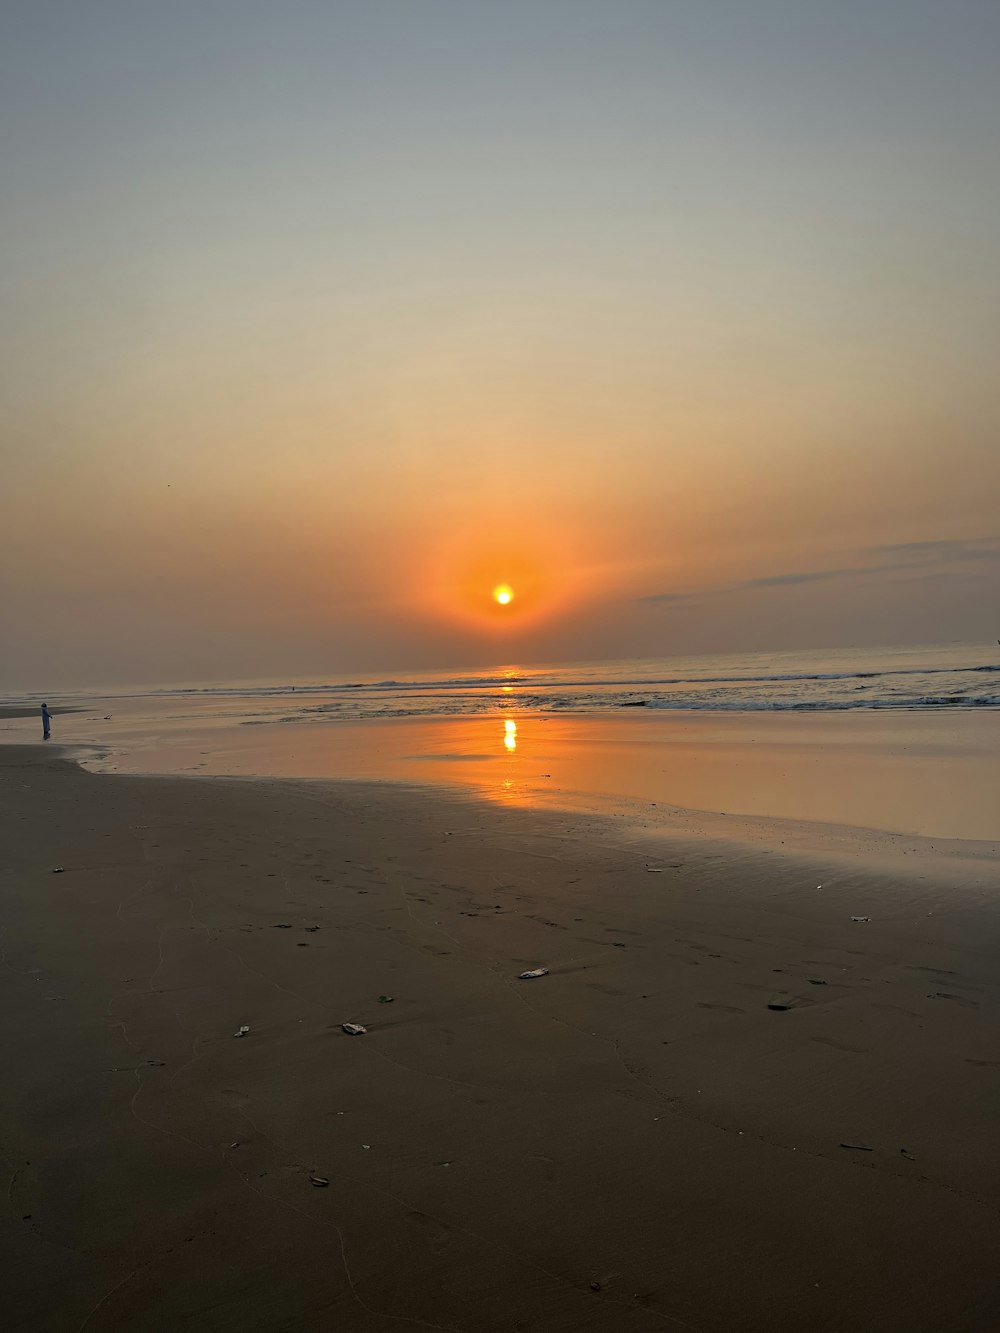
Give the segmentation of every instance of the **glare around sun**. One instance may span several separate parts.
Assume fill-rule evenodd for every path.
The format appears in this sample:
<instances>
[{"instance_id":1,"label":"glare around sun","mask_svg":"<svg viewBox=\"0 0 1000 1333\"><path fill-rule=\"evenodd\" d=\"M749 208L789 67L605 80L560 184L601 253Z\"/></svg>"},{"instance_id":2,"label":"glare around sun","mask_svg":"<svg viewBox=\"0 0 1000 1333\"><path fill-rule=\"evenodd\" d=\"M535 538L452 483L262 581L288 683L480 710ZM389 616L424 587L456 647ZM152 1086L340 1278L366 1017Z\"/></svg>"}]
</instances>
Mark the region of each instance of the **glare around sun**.
<instances>
[{"instance_id":1,"label":"glare around sun","mask_svg":"<svg viewBox=\"0 0 1000 1333\"><path fill-rule=\"evenodd\" d=\"M504 606L509 604L513 599L514 594L512 589L505 585L500 585L493 590L493 596L496 602Z\"/></svg>"}]
</instances>

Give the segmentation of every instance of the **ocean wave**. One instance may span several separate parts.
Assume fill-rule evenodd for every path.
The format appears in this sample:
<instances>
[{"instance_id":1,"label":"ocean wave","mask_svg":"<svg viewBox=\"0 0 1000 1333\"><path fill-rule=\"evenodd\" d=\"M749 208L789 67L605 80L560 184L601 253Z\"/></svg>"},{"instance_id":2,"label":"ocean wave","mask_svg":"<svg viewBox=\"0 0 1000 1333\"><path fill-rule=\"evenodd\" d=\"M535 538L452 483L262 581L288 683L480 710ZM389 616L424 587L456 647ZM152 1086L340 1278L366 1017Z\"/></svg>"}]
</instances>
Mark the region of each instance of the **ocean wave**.
<instances>
[{"instance_id":1,"label":"ocean wave","mask_svg":"<svg viewBox=\"0 0 1000 1333\"><path fill-rule=\"evenodd\" d=\"M735 712L822 711L826 712L954 708L1000 708L1000 696L984 695L980 696L915 696L868 698L861 700L835 699L799 699L711 701L685 700L649 700L645 707L659 711L678 711Z\"/></svg>"},{"instance_id":2,"label":"ocean wave","mask_svg":"<svg viewBox=\"0 0 1000 1333\"><path fill-rule=\"evenodd\" d=\"M608 675L586 677L550 675L543 671L514 675L471 675L422 680L411 679L251 686L225 685L151 690L151 695L261 697L306 696L341 692L447 694L465 690L475 692L504 688L520 692L543 684L548 689L651 689L684 686L782 684L902 678L916 676L960 675L1000 672L1000 664L981 664L970 666L920 666L861 671L797 671L753 674L741 673L718 675Z\"/></svg>"},{"instance_id":3,"label":"ocean wave","mask_svg":"<svg viewBox=\"0 0 1000 1333\"><path fill-rule=\"evenodd\" d=\"M1000 695L991 677L1000 677L1000 654L981 644L901 648L882 648L652 659L591 664L566 663L537 668L514 666L350 678L211 682L100 695L103 700L154 700L161 711L242 724L351 722L379 718L484 716L515 709L561 716L640 707L653 710L730 713L981 709L1000 708ZM77 696L90 702L92 691Z\"/></svg>"},{"instance_id":4,"label":"ocean wave","mask_svg":"<svg viewBox=\"0 0 1000 1333\"><path fill-rule=\"evenodd\" d=\"M749 713L946 710L1000 708L1000 694L877 694L833 696L761 696L718 697L693 694L638 698L631 695L594 694L569 698L541 693L511 701L484 697L474 702L457 700L389 701L379 704L347 706L341 703L305 707L268 716L243 718L241 725L252 726L361 722L383 719L479 717L506 713L567 714L603 714L641 707L646 712Z\"/></svg>"}]
</instances>

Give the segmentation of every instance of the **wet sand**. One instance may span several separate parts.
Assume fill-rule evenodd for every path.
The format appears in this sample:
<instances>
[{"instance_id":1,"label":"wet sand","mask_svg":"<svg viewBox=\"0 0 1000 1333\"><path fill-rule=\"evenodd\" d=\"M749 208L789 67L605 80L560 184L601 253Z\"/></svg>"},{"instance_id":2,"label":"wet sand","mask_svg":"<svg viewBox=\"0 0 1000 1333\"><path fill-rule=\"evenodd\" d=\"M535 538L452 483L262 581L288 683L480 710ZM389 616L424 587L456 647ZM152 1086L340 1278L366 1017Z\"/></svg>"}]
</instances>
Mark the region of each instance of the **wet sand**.
<instances>
[{"instance_id":1,"label":"wet sand","mask_svg":"<svg viewBox=\"0 0 1000 1333\"><path fill-rule=\"evenodd\" d=\"M0 721L11 720L33 719L40 724L40 704L14 704L12 705L0 705ZM71 714L81 712L82 708L74 706L54 706L49 710L51 716Z\"/></svg>"},{"instance_id":2,"label":"wet sand","mask_svg":"<svg viewBox=\"0 0 1000 1333\"><path fill-rule=\"evenodd\" d=\"M0 1127L7 1170L5 1327L26 1332L450 1329L463 1332L694 1329L707 1333L982 1333L1000 1326L1000 1016L998 868L989 851L881 839L882 865L787 850L777 836L742 846L693 827L654 842L606 818L539 812L382 784L92 775L42 746L0 748L3 824L2 957L4 1059ZM539 965L550 975L522 983L517 973ZM345 1036L343 1021L366 1024L366 1036Z\"/></svg>"},{"instance_id":3,"label":"wet sand","mask_svg":"<svg viewBox=\"0 0 1000 1333\"><path fill-rule=\"evenodd\" d=\"M97 709L58 718L52 742L68 746L86 767L106 772L374 780L457 787L505 804L627 815L670 806L736 816L841 824L942 838L997 839L1000 834L1000 709L954 709L944 712L899 710L814 713L686 713L638 709L563 714L523 708L450 716L298 721L264 720L246 700L140 698L103 701ZM0 743L37 740L35 718L0 722Z\"/></svg>"}]
</instances>

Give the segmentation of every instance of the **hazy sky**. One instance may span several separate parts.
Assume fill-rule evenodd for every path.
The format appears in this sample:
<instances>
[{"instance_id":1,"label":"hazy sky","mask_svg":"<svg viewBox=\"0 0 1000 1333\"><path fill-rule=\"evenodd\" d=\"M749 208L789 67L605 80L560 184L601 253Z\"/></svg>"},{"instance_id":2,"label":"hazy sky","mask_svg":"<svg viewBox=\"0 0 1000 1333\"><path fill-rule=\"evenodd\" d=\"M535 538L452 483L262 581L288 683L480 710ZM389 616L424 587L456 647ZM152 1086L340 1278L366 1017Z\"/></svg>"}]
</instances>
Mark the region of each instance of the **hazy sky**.
<instances>
[{"instance_id":1,"label":"hazy sky","mask_svg":"<svg viewBox=\"0 0 1000 1333\"><path fill-rule=\"evenodd\" d=\"M3 298L3 686L10 689L648 655L713 650L998 638L1000 631L1000 4L986 0L587 0L11 0L2 9ZM517 593L506 610L489 599L501 581Z\"/></svg>"}]
</instances>

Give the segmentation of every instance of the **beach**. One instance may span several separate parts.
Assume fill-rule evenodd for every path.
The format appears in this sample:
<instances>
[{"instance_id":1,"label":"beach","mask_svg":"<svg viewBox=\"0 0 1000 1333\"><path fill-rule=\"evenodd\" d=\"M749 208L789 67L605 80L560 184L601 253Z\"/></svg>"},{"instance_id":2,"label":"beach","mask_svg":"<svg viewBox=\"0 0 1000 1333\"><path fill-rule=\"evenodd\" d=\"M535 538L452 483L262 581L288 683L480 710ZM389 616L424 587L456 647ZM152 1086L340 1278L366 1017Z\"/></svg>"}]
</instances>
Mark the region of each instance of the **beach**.
<instances>
[{"instance_id":1,"label":"beach","mask_svg":"<svg viewBox=\"0 0 1000 1333\"><path fill-rule=\"evenodd\" d=\"M1000 4L572 2L213 3L10 4L4 14L5 379L0 527L0 1120L3 1333L1000 1333L1000 400L993 342L1000 291L997 167Z\"/></svg>"},{"instance_id":2,"label":"beach","mask_svg":"<svg viewBox=\"0 0 1000 1333\"><path fill-rule=\"evenodd\" d=\"M757 822L753 839L728 837L708 816L654 834L608 814L536 808L396 782L89 774L52 746L0 747L3 787L3 1145L9 1176L7 1326L20 1331L352 1329L567 1330L699 1329L704 1333L977 1333L1000 1326L1000 1192L996 846L871 833L861 854L853 830L827 828L827 843L775 822Z\"/></svg>"}]
</instances>

